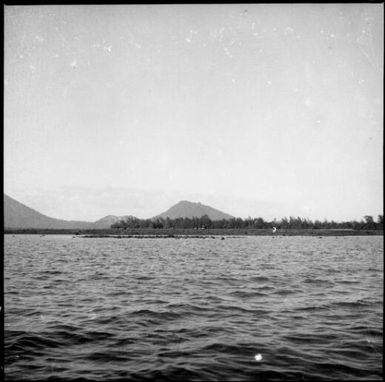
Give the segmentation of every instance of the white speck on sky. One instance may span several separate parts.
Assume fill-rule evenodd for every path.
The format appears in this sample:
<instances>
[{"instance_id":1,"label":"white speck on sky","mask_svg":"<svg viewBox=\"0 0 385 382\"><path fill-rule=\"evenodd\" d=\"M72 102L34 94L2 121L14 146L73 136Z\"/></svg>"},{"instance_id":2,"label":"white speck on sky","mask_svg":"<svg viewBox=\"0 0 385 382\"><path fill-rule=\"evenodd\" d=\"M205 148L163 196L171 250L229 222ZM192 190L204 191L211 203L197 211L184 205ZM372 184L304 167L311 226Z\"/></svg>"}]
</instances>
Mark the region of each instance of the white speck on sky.
<instances>
[{"instance_id":1,"label":"white speck on sky","mask_svg":"<svg viewBox=\"0 0 385 382\"><path fill-rule=\"evenodd\" d=\"M288 26L287 28L286 26L285 32L288 33L293 33L294 31L294 29L292 27Z\"/></svg>"},{"instance_id":2,"label":"white speck on sky","mask_svg":"<svg viewBox=\"0 0 385 382\"><path fill-rule=\"evenodd\" d=\"M180 199L198 200L237 216L260 216L270 219L293 215L323 219L360 219L365 215L381 215L383 190L382 163L383 141L383 4L256 4L188 5L85 5L5 6L4 71L4 192L44 213L58 218L89 219L113 213L121 215L153 216ZM112 198L100 198L98 193L107 189ZM72 194L80 197L70 200Z\"/></svg>"},{"instance_id":3,"label":"white speck on sky","mask_svg":"<svg viewBox=\"0 0 385 382\"><path fill-rule=\"evenodd\" d=\"M226 55L231 58L233 57L230 51L227 47L223 47L223 49Z\"/></svg>"}]
</instances>

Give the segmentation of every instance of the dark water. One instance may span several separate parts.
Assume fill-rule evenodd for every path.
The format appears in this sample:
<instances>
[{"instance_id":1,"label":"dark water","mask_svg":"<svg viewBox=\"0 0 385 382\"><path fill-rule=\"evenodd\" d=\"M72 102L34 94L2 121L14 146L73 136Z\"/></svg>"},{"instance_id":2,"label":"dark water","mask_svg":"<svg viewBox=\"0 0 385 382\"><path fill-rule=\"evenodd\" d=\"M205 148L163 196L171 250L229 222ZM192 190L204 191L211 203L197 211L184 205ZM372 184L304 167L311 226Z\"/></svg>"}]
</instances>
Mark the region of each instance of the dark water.
<instances>
[{"instance_id":1,"label":"dark water","mask_svg":"<svg viewBox=\"0 0 385 382\"><path fill-rule=\"evenodd\" d=\"M5 290L5 375L7 380L36 379L71 380L79 378L98 381L113 380L251 380L337 380L382 379L383 325L383 237L248 237L193 239L87 239L68 236L6 235L4 260ZM255 354L262 354L262 361L255 361Z\"/></svg>"}]
</instances>

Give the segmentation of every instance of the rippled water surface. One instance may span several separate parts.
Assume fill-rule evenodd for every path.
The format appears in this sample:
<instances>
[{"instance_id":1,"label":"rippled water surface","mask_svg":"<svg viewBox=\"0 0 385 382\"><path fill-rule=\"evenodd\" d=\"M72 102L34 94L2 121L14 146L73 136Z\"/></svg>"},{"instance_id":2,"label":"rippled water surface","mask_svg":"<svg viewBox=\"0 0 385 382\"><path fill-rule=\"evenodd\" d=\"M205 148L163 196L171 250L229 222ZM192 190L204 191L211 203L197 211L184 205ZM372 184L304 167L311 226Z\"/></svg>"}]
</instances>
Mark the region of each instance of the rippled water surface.
<instances>
[{"instance_id":1,"label":"rippled water surface","mask_svg":"<svg viewBox=\"0 0 385 382\"><path fill-rule=\"evenodd\" d=\"M126 380L161 379L196 380L295 380L308 379L337 380L382 379L383 325L383 237L236 237L197 239L153 239L75 238L71 236L6 235L4 259L5 339L5 375L7 380L37 379L72 380L79 378L100 381L116 379ZM257 353L263 357L259 362L255 358Z\"/></svg>"}]
</instances>

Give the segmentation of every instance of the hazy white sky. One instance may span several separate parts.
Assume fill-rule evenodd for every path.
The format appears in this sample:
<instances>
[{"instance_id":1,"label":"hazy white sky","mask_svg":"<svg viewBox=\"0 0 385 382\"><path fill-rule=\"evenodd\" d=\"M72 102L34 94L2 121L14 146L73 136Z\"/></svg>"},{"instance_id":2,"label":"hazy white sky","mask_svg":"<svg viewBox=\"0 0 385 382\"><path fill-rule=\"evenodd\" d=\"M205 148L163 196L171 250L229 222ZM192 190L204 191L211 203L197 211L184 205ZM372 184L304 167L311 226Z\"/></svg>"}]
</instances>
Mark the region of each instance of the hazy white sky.
<instances>
[{"instance_id":1,"label":"hazy white sky","mask_svg":"<svg viewBox=\"0 0 385 382\"><path fill-rule=\"evenodd\" d=\"M281 217L290 215L343 220L382 213L383 87L383 4L235 5L213 5L5 6L4 129L4 181L6 193L50 216L61 218L93 220L109 214L149 217L159 213L181 199L198 200L237 216Z\"/></svg>"}]
</instances>

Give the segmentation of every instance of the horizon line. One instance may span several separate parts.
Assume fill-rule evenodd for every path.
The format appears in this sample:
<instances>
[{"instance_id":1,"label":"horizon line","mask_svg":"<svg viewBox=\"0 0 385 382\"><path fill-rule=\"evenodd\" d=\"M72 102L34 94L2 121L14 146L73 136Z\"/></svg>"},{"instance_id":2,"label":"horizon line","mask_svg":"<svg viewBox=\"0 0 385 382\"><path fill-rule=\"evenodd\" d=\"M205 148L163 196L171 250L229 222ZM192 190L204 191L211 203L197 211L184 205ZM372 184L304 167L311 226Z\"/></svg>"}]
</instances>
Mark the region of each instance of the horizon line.
<instances>
[{"instance_id":1,"label":"horizon line","mask_svg":"<svg viewBox=\"0 0 385 382\"><path fill-rule=\"evenodd\" d=\"M290 214L292 215L284 216L279 218L275 217L272 219L267 219L261 216L249 216L243 218L239 216L234 216L218 209L200 202L192 202L186 199L183 199L174 204L165 211L153 216L145 218L140 218L131 214L118 215L108 214L101 217L93 221L88 220L68 219L64 219L51 216L45 214L19 201L13 197L3 192L3 195L8 197L12 199L18 203L48 218L70 222L95 223L105 218L110 217L124 218L128 218L130 217L139 220L151 220L156 218L161 219L167 219L159 216L167 212L171 208L182 202L186 202L196 204L214 209L226 215L232 216L231 218L225 219L217 219L220 220L226 220L239 219L246 220L250 219L254 220L257 219L261 219L265 222L279 222L285 219L289 220L292 218L296 219L300 218L302 221L325 222L325 221L330 222L340 223L349 222L359 222L363 221L366 216L376 217L383 216L383 214L368 215L368 214L363 215L360 220L353 219L347 220L339 220L329 219L325 217L322 219L318 218L312 219L308 217L304 216L296 215ZM203 217L196 216L188 219ZM170 218L170 220L174 220L178 218ZM181 218L188 218L186 217L178 217Z\"/></svg>"}]
</instances>

